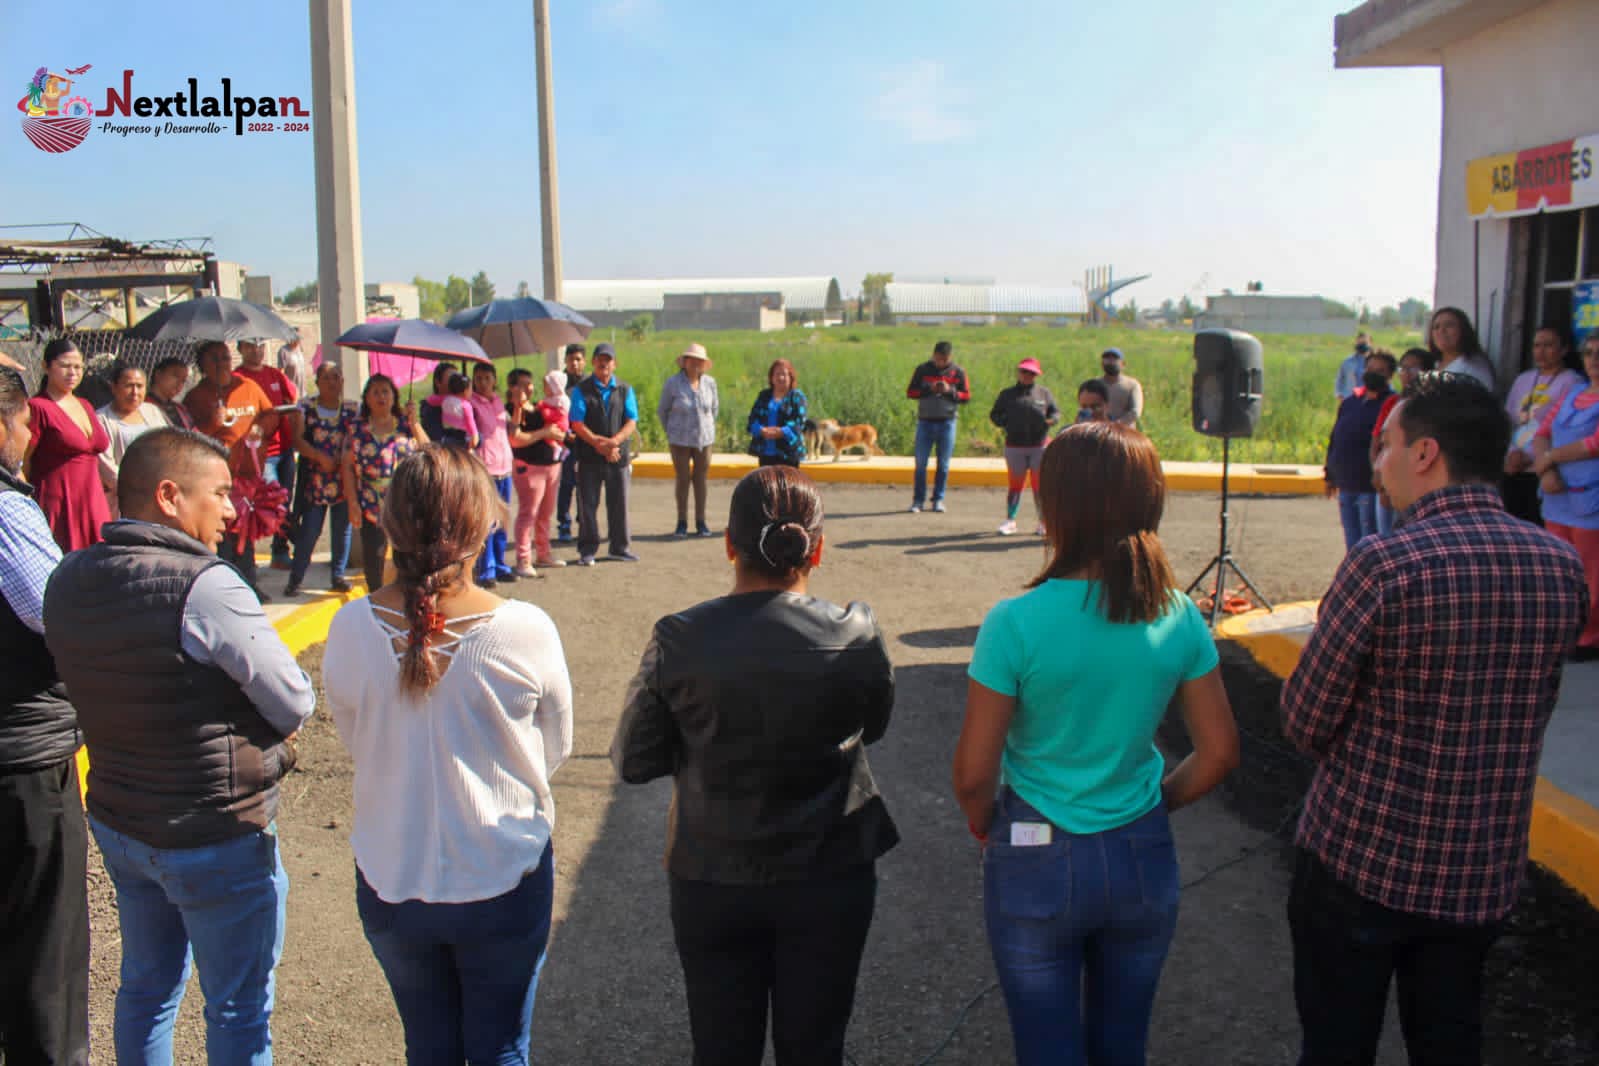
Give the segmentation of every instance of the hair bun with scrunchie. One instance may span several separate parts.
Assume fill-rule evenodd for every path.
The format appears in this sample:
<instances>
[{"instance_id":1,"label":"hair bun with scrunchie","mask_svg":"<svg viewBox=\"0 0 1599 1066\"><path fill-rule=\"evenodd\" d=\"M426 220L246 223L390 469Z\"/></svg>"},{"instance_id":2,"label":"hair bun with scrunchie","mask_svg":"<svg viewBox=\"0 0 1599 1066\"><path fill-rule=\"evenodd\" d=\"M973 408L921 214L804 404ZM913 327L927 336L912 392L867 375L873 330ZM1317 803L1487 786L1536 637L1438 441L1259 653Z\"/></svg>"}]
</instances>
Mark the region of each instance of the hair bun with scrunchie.
<instances>
[{"instance_id":1,"label":"hair bun with scrunchie","mask_svg":"<svg viewBox=\"0 0 1599 1066\"><path fill-rule=\"evenodd\" d=\"M791 520L770 522L763 526L758 541L758 547L763 558L770 566L782 570L798 569L804 565L811 552L811 538L801 523Z\"/></svg>"}]
</instances>

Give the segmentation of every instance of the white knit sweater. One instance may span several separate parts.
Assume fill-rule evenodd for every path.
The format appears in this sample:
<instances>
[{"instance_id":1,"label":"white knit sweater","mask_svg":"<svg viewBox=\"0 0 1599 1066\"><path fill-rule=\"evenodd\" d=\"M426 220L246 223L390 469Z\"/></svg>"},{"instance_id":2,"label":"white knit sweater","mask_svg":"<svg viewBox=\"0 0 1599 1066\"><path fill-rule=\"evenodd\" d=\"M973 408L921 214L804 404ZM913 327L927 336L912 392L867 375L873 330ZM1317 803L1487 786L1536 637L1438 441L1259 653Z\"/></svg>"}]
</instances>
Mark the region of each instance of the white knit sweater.
<instances>
[{"instance_id":1,"label":"white knit sweater","mask_svg":"<svg viewBox=\"0 0 1599 1066\"><path fill-rule=\"evenodd\" d=\"M549 778L572 752L571 685L559 636L549 615L530 603L508 601L463 635L439 684L419 700L400 690L398 654L366 598L342 607L330 627L323 670L327 704L354 765L355 814L351 842L359 870L382 900L457 903L491 899L508 891L539 864L555 821Z\"/></svg>"}]
</instances>

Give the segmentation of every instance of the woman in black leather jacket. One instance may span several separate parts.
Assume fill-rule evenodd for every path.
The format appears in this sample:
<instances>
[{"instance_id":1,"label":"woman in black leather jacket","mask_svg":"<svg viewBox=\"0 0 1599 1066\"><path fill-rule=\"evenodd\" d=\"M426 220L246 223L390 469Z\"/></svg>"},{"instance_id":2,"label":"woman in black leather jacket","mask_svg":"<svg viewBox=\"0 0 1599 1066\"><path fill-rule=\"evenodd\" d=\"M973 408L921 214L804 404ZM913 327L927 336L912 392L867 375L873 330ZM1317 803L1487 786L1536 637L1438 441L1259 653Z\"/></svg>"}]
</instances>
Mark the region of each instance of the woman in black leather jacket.
<instances>
[{"instance_id":1,"label":"woman in black leather jacket","mask_svg":"<svg viewBox=\"0 0 1599 1066\"><path fill-rule=\"evenodd\" d=\"M807 578L822 553L822 504L815 485L794 467L770 466L744 476L733 493L725 546L736 571L732 593L658 620L631 688L610 755L622 779L634 784L673 774L675 782L666 853L672 923L686 984L696 1066L759 1066L764 1052L767 1006L771 1002L777 1064L839 1063L875 898L875 862L899 837L873 782L864 747L884 735L893 702L893 675L882 634L866 604L839 606L807 595Z\"/></svg>"}]
</instances>

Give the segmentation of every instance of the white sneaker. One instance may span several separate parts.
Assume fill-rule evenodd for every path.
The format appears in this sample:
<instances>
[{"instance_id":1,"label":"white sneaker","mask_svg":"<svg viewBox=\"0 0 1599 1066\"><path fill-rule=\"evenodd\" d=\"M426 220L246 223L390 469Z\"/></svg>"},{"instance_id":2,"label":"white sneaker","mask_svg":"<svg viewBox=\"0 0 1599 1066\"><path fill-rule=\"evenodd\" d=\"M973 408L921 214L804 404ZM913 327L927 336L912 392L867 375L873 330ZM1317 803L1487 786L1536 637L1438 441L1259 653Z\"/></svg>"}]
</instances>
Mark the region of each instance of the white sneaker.
<instances>
[{"instance_id":1,"label":"white sneaker","mask_svg":"<svg viewBox=\"0 0 1599 1066\"><path fill-rule=\"evenodd\" d=\"M1014 535L1017 531L1017 523L1012 519L1006 519L997 529L998 534L1004 536Z\"/></svg>"},{"instance_id":2,"label":"white sneaker","mask_svg":"<svg viewBox=\"0 0 1599 1066\"><path fill-rule=\"evenodd\" d=\"M919 503L912 503L908 509L908 513L921 513L923 510L923 506Z\"/></svg>"},{"instance_id":3,"label":"white sneaker","mask_svg":"<svg viewBox=\"0 0 1599 1066\"><path fill-rule=\"evenodd\" d=\"M937 500L932 503L931 510L936 513L946 513L946 506L942 500Z\"/></svg>"},{"instance_id":4,"label":"white sneaker","mask_svg":"<svg viewBox=\"0 0 1599 1066\"><path fill-rule=\"evenodd\" d=\"M1040 522L1035 525L1034 534L1040 536L1044 536L1046 532L1043 522Z\"/></svg>"}]
</instances>

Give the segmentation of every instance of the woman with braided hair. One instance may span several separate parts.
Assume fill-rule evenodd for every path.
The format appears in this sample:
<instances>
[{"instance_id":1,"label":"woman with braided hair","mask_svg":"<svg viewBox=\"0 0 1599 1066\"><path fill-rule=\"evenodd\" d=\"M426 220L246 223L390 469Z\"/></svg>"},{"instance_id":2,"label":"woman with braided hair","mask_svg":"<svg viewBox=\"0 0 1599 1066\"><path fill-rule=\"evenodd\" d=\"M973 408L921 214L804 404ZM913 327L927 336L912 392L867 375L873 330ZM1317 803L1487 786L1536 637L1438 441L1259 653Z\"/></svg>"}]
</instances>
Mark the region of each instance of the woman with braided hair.
<instances>
[{"instance_id":1,"label":"woman with braided hair","mask_svg":"<svg viewBox=\"0 0 1599 1066\"><path fill-rule=\"evenodd\" d=\"M342 608L330 627L323 675L328 705L354 766L355 815L351 839L357 866L357 906L367 938L392 988L411 1063L527 1062L533 1001L550 930L553 884L551 775L572 752L571 686L558 633L548 615L531 603L502 599L472 583L473 567L504 507L482 462L464 450L430 443L398 463L388 488L380 520L392 550L396 581Z\"/></svg>"},{"instance_id":2,"label":"woman with braided hair","mask_svg":"<svg viewBox=\"0 0 1599 1066\"><path fill-rule=\"evenodd\" d=\"M731 593L658 620L630 691L610 754L619 774L629 784L674 775L675 793L667 847L671 918L685 980L696 1064L760 1066L769 1006L778 1063L841 1063L860 961L875 904L875 863L899 838L873 780L864 749L885 734L893 701L893 674L881 631L866 604L837 605L808 595L808 577L822 556L822 504L814 483L796 468L772 464L745 475L733 492L725 542L735 579Z\"/></svg>"}]
</instances>

